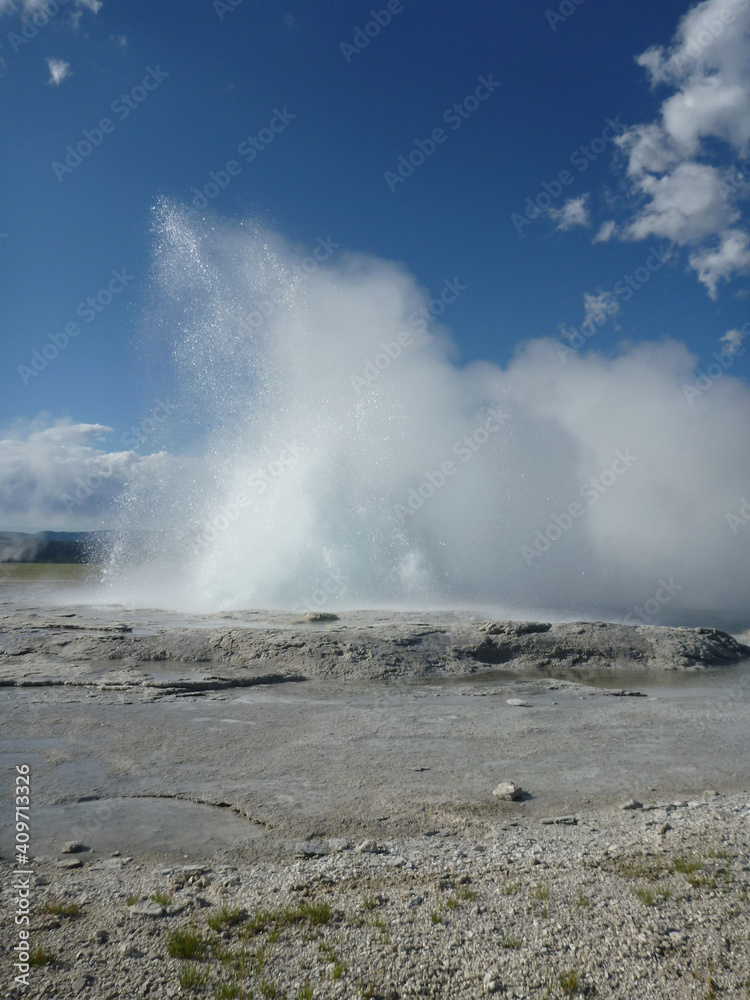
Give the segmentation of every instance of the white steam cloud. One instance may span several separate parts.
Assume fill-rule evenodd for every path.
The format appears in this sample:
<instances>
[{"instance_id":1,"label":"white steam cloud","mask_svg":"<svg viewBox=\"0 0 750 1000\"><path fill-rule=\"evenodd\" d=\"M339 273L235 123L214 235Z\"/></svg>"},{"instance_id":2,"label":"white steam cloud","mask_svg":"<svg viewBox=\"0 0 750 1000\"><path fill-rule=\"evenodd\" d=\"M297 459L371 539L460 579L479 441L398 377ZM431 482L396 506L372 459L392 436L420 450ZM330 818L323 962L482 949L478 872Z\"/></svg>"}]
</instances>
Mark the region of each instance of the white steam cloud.
<instances>
[{"instance_id":1,"label":"white steam cloud","mask_svg":"<svg viewBox=\"0 0 750 1000\"><path fill-rule=\"evenodd\" d=\"M668 340L625 348L617 358L575 353L563 364L552 338L524 342L506 369L485 361L458 368L445 330L428 321L431 298L400 265L344 252L326 235L307 258L256 226L200 222L189 211L162 205L157 217L156 294L160 306L148 323L144 346L157 359L170 355L177 383L175 412L201 444L192 457L132 482L122 502L122 540L109 566L110 592L116 599L189 608L482 605L521 613L679 621L745 617L750 577L750 525L735 519L750 491L750 387L732 375L730 353L718 374L696 375L698 360L680 343ZM444 285L455 295L463 287L451 275Z\"/></svg>"}]
</instances>

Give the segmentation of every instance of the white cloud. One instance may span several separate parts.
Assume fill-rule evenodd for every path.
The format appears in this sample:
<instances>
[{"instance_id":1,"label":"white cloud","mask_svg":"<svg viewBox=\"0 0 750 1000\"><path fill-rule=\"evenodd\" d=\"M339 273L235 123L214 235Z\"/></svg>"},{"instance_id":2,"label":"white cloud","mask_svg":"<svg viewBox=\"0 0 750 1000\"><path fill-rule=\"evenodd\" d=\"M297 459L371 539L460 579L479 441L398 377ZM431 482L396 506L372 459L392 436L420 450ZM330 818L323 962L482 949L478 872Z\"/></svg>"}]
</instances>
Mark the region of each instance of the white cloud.
<instances>
[{"instance_id":1,"label":"white cloud","mask_svg":"<svg viewBox=\"0 0 750 1000\"><path fill-rule=\"evenodd\" d=\"M724 345L724 349L730 353L734 353L741 347L746 335L742 330L734 328L728 331L719 338L719 342Z\"/></svg>"},{"instance_id":2,"label":"white cloud","mask_svg":"<svg viewBox=\"0 0 750 1000\"><path fill-rule=\"evenodd\" d=\"M707 287L711 299L716 299L718 286L721 281L727 281L737 274L750 274L750 240L744 231L733 229L720 233L717 246L705 248L690 255L690 265L698 272L699 280Z\"/></svg>"},{"instance_id":3,"label":"white cloud","mask_svg":"<svg viewBox=\"0 0 750 1000\"><path fill-rule=\"evenodd\" d=\"M585 227L590 226L590 220L587 203L589 197L587 193L575 198L570 199L559 209L550 208L547 213L557 224L556 229L561 232L578 226Z\"/></svg>"},{"instance_id":4,"label":"white cloud","mask_svg":"<svg viewBox=\"0 0 750 1000\"><path fill-rule=\"evenodd\" d=\"M620 304L613 292L601 291L595 294L584 293L584 307L585 313L584 320L582 325L587 326L594 324L601 326L609 319L614 317L619 313Z\"/></svg>"},{"instance_id":5,"label":"white cloud","mask_svg":"<svg viewBox=\"0 0 750 1000\"><path fill-rule=\"evenodd\" d=\"M127 47L127 37L124 35L113 35L109 37L121 51L125 51Z\"/></svg>"},{"instance_id":6,"label":"white cloud","mask_svg":"<svg viewBox=\"0 0 750 1000\"><path fill-rule=\"evenodd\" d=\"M164 453L142 456L132 451L109 451L102 441L112 428L99 424L75 423L64 420L53 422L43 417L30 422L19 421L0 435L0 529L30 531L60 529L80 530L100 527L111 510L113 502L133 476L144 473L157 478L158 472L169 460Z\"/></svg>"},{"instance_id":7,"label":"white cloud","mask_svg":"<svg viewBox=\"0 0 750 1000\"><path fill-rule=\"evenodd\" d=\"M45 0L0 0L0 15L7 14L13 14L32 15L37 11L45 7ZM102 0L74 0L74 6L77 8L84 8L89 10L96 15L103 6Z\"/></svg>"},{"instance_id":8,"label":"white cloud","mask_svg":"<svg viewBox=\"0 0 750 1000\"><path fill-rule=\"evenodd\" d=\"M62 81L72 74L69 63L61 59L50 57L47 60L50 73L49 84L59 86Z\"/></svg>"},{"instance_id":9,"label":"white cloud","mask_svg":"<svg viewBox=\"0 0 750 1000\"><path fill-rule=\"evenodd\" d=\"M603 223L592 241L593 243L606 242L615 236L616 232L616 224L614 220L609 220Z\"/></svg>"},{"instance_id":10,"label":"white cloud","mask_svg":"<svg viewBox=\"0 0 750 1000\"><path fill-rule=\"evenodd\" d=\"M750 150L750 46L746 43L750 28L750 4L736 0L705 0L693 6L679 23L671 45L651 47L636 60L648 73L653 87L667 86L674 91L663 100L657 120L634 126L615 141L625 157L632 206L629 219L619 225L606 221L593 242L603 242L616 235L619 239L636 241L657 237L691 248L689 263L714 299L720 282L748 272L750 264L747 233L740 226L743 185L736 182L738 161L747 157Z\"/></svg>"}]
</instances>

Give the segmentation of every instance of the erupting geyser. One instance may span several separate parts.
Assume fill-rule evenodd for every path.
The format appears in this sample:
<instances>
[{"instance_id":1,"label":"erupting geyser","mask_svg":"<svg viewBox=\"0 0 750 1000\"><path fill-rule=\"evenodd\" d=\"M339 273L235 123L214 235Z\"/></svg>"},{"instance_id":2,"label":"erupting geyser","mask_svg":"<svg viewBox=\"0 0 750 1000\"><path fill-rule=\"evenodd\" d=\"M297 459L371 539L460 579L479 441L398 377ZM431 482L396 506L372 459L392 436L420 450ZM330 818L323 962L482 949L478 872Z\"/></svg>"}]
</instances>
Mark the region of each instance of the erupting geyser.
<instances>
[{"instance_id":1,"label":"erupting geyser","mask_svg":"<svg viewBox=\"0 0 750 1000\"><path fill-rule=\"evenodd\" d=\"M695 398L682 388L695 384L696 359L682 344L668 340L628 347L608 359L590 350L560 354L553 339L524 340L506 370L488 361L459 366L446 330L434 322L432 300L399 265L345 252L326 236L301 255L257 225L204 221L182 207L162 203L155 219L154 307L146 321L144 343L156 362L158 387L169 392L184 457L164 459L160 480L133 481L122 501L120 539L110 555L106 580L114 599L205 610L244 607L491 606L509 615L601 617L651 622L743 619L750 575L750 524L730 522L750 493L750 389L728 372Z\"/></svg>"}]
</instances>

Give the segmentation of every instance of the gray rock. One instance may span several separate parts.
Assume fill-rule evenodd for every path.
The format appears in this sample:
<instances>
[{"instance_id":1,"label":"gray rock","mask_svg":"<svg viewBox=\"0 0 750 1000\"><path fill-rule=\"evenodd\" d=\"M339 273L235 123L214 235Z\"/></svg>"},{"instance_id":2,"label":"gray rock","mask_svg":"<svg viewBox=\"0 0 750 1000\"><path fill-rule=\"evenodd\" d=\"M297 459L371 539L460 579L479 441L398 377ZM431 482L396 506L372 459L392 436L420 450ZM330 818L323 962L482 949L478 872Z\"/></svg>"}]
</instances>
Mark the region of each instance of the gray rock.
<instances>
[{"instance_id":1,"label":"gray rock","mask_svg":"<svg viewBox=\"0 0 750 1000\"><path fill-rule=\"evenodd\" d=\"M69 841L61 849L60 853L69 854L81 852L85 850L84 844L78 841Z\"/></svg>"},{"instance_id":2,"label":"gray rock","mask_svg":"<svg viewBox=\"0 0 750 1000\"><path fill-rule=\"evenodd\" d=\"M564 816L550 817L545 817L540 820L540 823L544 825L577 825L577 817L573 815L562 815Z\"/></svg>"},{"instance_id":3,"label":"gray rock","mask_svg":"<svg viewBox=\"0 0 750 1000\"><path fill-rule=\"evenodd\" d=\"M120 954L127 958L139 958L143 956L143 953L136 948L132 943L127 941L122 943L117 947Z\"/></svg>"},{"instance_id":4,"label":"gray rock","mask_svg":"<svg viewBox=\"0 0 750 1000\"><path fill-rule=\"evenodd\" d=\"M64 869L77 869L83 867L83 863L81 859L77 858L65 858L67 859L62 859L56 862L57 867Z\"/></svg>"},{"instance_id":5,"label":"gray rock","mask_svg":"<svg viewBox=\"0 0 750 1000\"><path fill-rule=\"evenodd\" d=\"M492 794L500 800L507 801L520 801L525 794L523 789L518 785L511 781L504 781L497 785Z\"/></svg>"},{"instance_id":6,"label":"gray rock","mask_svg":"<svg viewBox=\"0 0 750 1000\"><path fill-rule=\"evenodd\" d=\"M531 707L530 702L517 698L510 698L506 700L506 704L513 707Z\"/></svg>"},{"instance_id":7,"label":"gray rock","mask_svg":"<svg viewBox=\"0 0 750 1000\"><path fill-rule=\"evenodd\" d=\"M131 915L138 916L159 917L164 916L165 910L163 906L151 900L133 904L127 908Z\"/></svg>"},{"instance_id":8,"label":"gray rock","mask_svg":"<svg viewBox=\"0 0 750 1000\"><path fill-rule=\"evenodd\" d=\"M301 857L314 857L327 855L331 853L331 848L328 842L323 840L316 839L314 840L304 841L298 844L295 853Z\"/></svg>"},{"instance_id":9,"label":"gray rock","mask_svg":"<svg viewBox=\"0 0 750 1000\"><path fill-rule=\"evenodd\" d=\"M643 803L642 803L635 799L631 799L624 803L621 807L622 810L639 810L643 809Z\"/></svg>"}]
</instances>

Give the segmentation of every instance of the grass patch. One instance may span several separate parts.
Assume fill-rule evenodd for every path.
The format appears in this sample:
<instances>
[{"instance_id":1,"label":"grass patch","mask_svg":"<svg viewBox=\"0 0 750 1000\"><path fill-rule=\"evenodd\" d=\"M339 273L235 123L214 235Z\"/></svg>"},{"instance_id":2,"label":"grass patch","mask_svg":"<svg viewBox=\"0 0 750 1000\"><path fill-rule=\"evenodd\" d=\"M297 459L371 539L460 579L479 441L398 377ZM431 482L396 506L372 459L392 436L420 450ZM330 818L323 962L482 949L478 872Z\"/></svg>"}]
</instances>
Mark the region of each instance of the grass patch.
<instances>
[{"instance_id":1,"label":"grass patch","mask_svg":"<svg viewBox=\"0 0 750 1000\"><path fill-rule=\"evenodd\" d=\"M51 915L75 918L79 916L81 912L81 908L79 904L73 903L66 904L57 899L49 899L44 906L44 912Z\"/></svg>"},{"instance_id":2,"label":"grass patch","mask_svg":"<svg viewBox=\"0 0 750 1000\"><path fill-rule=\"evenodd\" d=\"M206 957L208 947L205 939L191 927L182 927L170 932L167 939L167 950L170 957L188 960L200 960Z\"/></svg>"},{"instance_id":3,"label":"grass patch","mask_svg":"<svg viewBox=\"0 0 750 1000\"><path fill-rule=\"evenodd\" d=\"M208 979L208 972L192 966L185 966L180 971L178 979L181 988L186 991L195 991L202 990Z\"/></svg>"},{"instance_id":4,"label":"grass patch","mask_svg":"<svg viewBox=\"0 0 750 1000\"><path fill-rule=\"evenodd\" d=\"M633 890L634 894L645 906L654 906L656 901L655 893L650 889L642 887L639 887Z\"/></svg>"},{"instance_id":5,"label":"grass patch","mask_svg":"<svg viewBox=\"0 0 750 1000\"><path fill-rule=\"evenodd\" d=\"M43 966L53 964L56 960L56 956L52 951L41 946L38 946L30 950L29 959L29 966Z\"/></svg>"},{"instance_id":6,"label":"grass patch","mask_svg":"<svg viewBox=\"0 0 750 1000\"><path fill-rule=\"evenodd\" d=\"M363 905L366 910L372 910L376 908L378 904L378 900L376 896L370 894L366 894L363 898Z\"/></svg>"},{"instance_id":7,"label":"grass patch","mask_svg":"<svg viewBox=\"0 0 750 1000\"><path fill-rule=\"evenodd\" d=\"M170 905L172 901L172 893L169 894L159 891L151 895L151 900L164 907Z\"/></svg>"},{"instance_id":8,"label":"grass patch","mask_svg":"<svg viewBox=\"0 0 750 1000\"><path fill-rule=\"evenodd\" d=\"M592 902L590 898L581 893L579 895L575 901L575 906L580 909L590 908Z\"/></svg>"},{"instance_id":9,"label":"grass patch","mask_svg":"<svg viewBox=\"0 0 750 1000\"><path fill-rule=\"evenodd\" d=\"M307 923L312 926L319 926L329 922L332 915L328 902L312 903L305 901L297 907L290 907L273 911L267 910L261 910L247 919L244 923L241 934L245 938L252 938L270 929L275 941L283 928L303 923Z\"/></svg>"},{"instance_id":10,"label":"grass patch","mask_svg":"<svg viewBox=\"0 0 750 1000\"><path fill-rule=\"evenodd\" d=\"M448 910L454 910L458 908L460 904L458 900L453 897L449 897L446 901L445 905Z\"/></svg>"},{"instance_id":11,"label":"grass patch","mask_svg":"<svg viewBox=\"0 0 750 1000\"><path fill-rule=\"evenodd\" d=\"M299 989L297 996L297 1000L313 1000L314 994L312 986L307 982Z\"/></svg>"},{"instance_id":12,"label":"grass patch","mask_svg":"<svg viewBox=\"0 0 750 1000\"><path fill-rule=\"evenodd\" d=\"M674 871L684 875L691 874L702 869L702 860L699 858L690 858L676 857L673 862L673 867Z\"/></svg>"},{"instance_id":13,"label":"grass patch","mask_svg":"<svg viewBox=\"0 0 750 1000\"><path fill-rule=\"evenodd\" d=\"M522 939L518 937L508 937L501 939L501 948L508 950L520 950L523 943Z\"/></svg>"},{"instance_id":14,"label":"grass patch","mask_svg":"<svg viewBox=\"0 0 750 1000\"><path fill-rule=\"evenodd\" d=\"M514 895L520 891L523 885L519 882L512 882L505 886L501 890L503 895L508 896Z\"/></svg>"},{"instance_id":15,"label":"grass patch","mask_svg":"<svg viewBox=\"0 0 750 1000\"><path fill-rule=\"evenodd\" d=\"M435 925L443 923L443 917L436 911L431 911L431 922Z\"/></svg>"},{"instance_id":16,"label":"grass patch","mask_svg":"<svg viewBox=\"0 0 750 1000\"><path fill-rule=\"evenodd\" d=\"M280 991L276 984L269 980L265 979L260 982L259 988L261 995L269 1000L273 1000L280 996Z\"/></svg>"},{"instance_id":17,"label":"grass patch","mask_svg":"<svg viewBox=\"0 0 750 1000\"><path fill-rule=\"evenodd\" d=\"M549 888L539 881L532 894L533 898L536 900L543 901L548 899L549 895Z\"/></svg>"},{"instance_id":18,"label":"grass patch","mask_svg":"<svg viewBox=\"0 0 750 1000\"><path fill-rule=\"evenodd\" d=\"M136 895L130 894L126 896L126 905L131 906L138 902L140 898Z\"/></svg>"},{"instance_id":19,"label":"grass patch","mask_svg":"<svg viewBox=\"0 0 750 1000\"><path fill-rule=\"evenodd\" d=\"M476 891L471 889L466 886L459 886L456 891L456 898L463 901L475 901L478 895Z\"/></svg>"},{"instance_id":20,"label":"grass patch","mask_svg":"<svg viewBox=\"0 0 750 1000\"><path fill-rule=\"evenodd\" d=\"M221 909L207 918L207 923L208 927L218 933L225 928L235 926L241 923L245 918L246 914L244 910L240 908L230 908L223 904Z\"/></svg>"},{"instance_id":21,"label":"grass patch","mask_svg":"<svg viewBox=\"0 0 750 1000\"><path fill-rule=\"evenodd\" d=\"M241 995L240 987L234 983L218 983L214 989L214 997L218 1000L237 1000Z\"/></svg>"},{"instance_id":22,"label":"grass patch","mask_svg":"<svg viewBox=\"0 0 750 1000\"><path fill-rule=\"evenodd\" d=\"M564 996L572 996L580 991L580 983L578 975L574 970L570 970L558 975L558 981L561 990Z\"/></svg>"}]
</instances>

